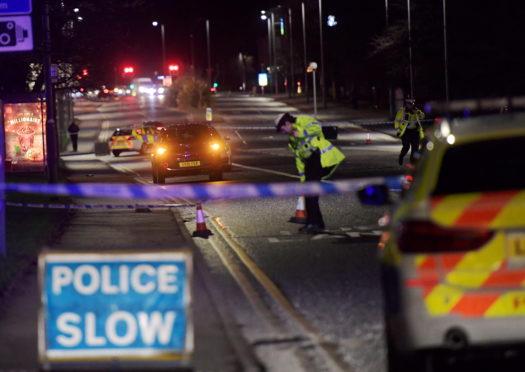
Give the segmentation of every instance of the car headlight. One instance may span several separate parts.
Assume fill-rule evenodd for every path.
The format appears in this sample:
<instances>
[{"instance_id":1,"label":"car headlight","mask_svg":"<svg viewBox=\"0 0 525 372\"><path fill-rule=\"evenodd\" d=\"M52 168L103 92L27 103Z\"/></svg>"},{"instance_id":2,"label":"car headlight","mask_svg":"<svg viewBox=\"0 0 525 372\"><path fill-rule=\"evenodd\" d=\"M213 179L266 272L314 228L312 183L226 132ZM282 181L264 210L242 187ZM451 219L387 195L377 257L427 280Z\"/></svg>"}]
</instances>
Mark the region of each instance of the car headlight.
<instances>
[{"instance_id":1,"label":"car headlight","mask_svg":"<svg viewBox=\"0 0 525 372\"><path fill-rule=\"evenodd\" d=\"M215 150L219 150L221 148L220 144L216 143L214 143L210 145L211 149L217 151Z\"/></svg>"},{"instance_id":2,"label":"car headlight","mask_svg":"<svg viewBox=\"0 0 525 372\"><path fill-rule=\"evenodd\" d=\"M157 148L156 152L158 155L162 155L167 152L167 149L164 147L161 147Z\"/></svg>"}]
</instances>

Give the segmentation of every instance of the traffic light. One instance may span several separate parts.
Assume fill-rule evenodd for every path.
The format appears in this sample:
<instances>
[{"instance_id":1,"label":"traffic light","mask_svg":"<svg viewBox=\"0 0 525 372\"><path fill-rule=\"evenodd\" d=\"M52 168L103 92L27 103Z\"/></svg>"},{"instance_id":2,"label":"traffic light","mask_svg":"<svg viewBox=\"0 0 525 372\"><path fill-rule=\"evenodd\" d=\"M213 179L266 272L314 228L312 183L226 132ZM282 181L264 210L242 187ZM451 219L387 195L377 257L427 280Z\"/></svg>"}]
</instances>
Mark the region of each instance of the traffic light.
<instances>
[{"instance_id":1,"label":"traffic light","mask_svg":"<svg viewBox=\"0 0 525 372\"><path fill-rule=\"evenodd\" d=\"M88 76L89 72L87 68L83 68L85 69L82 69L82 76Z\"/></svg>"},{"instance_id":2,"label":"traffic light","mask_svg":"<svg viewBox=\"0 0 525 372\"><path fill-rule=\"evenodd\" d=\"M170 73L175 73L179 72L180 67L179 66L178 64L171 64L170 63L169 68Z\"/></svg>"},{"instance_id":3,"label":"traffic light","mask_svg":"<svg viewBox=\"0 0 525 372\"><path fill-rule=\"evenodd\" d=\"M130 75L134 73L134 68L131 66L125 66L123 69L123 73L127 75Z\"/></svg>"}]
</instances>

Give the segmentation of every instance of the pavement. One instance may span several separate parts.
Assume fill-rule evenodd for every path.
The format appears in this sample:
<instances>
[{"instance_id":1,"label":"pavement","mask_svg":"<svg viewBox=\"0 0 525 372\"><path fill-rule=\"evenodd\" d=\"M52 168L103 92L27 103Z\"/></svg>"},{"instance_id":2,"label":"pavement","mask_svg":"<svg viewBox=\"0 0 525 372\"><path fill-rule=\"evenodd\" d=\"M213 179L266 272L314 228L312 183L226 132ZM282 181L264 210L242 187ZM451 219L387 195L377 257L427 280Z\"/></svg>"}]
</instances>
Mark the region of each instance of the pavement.
<instances>
[{"instance_id":1,"label":"pavement","mask_svg":"<svg viewBox=\"0 0 525 372\"><path fill-rule=\"evenodd\" d=\"M186 248L192 252L194 261L192 314L194 329L195 347L191 364L194 371L259 371L263 369L243 337L239 328L231 318L227 310L222 307L218 291L213 284L213 278L207 269L200 252L194 244L178 213L168 208L158 208L149 210L94 210L84 209L75 211L62 236L51 246L46 248L50 250L76 250L99 251L110 249L121 250L137 250ZM7 301L0 314L0 372L38 371L39 367L37 343L38 330L39 290L36 264L20 279L15 291L7 297ZM386 121L385 113L374 110L370 111L359 111L338 105L329 104L326 109L319 108L318 119L334 122L344 120L348 122L361 119ZM313 114L311 103L307 103L304 98L288 98L284 96L274 98L297 108L306 114ZM79 135L80 151L87 150L88 143L82 140L82 130ZM114 200L116 204L129 204L129 200ZM105 200L90 200L94 204L104 204ZM97 182L98 177L94 177L91 182ZM71 154L69 150L62 155ZM76 174L70 174L73 180ZM72 202L82 204L80 200Z\"/></svg>"}]
</instances>

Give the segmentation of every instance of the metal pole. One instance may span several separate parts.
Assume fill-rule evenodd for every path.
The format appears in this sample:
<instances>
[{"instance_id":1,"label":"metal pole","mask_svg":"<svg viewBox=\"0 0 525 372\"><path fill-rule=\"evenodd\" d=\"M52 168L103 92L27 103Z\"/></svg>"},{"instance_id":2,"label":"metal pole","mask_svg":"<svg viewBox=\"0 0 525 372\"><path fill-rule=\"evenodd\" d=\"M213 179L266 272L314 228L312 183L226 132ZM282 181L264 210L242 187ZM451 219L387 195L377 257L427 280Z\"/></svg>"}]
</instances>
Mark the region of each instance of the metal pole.
<instances>
[{"instance_id":1,"label":"metal pole","mask_svg":"<svg viewBox=\"0 0 525 372\"><path fill-rule=\"evenodd\" d=\"M387 78L388 82L388 96L389 110L390 118L393 118L395 114L394 111L394 107L395 105L393 101L393 90L392 85L390 81L391 80ZM385 0L385 30L388 30L389 24L389 14L388 9L389 7L388 0Z\"/></svg>"},{"instance_id":2,"label":"metal pole","mask_svg":"<svg viewBox=\"0 0 525 372\"><path fill-rule=\"evenodd\" d=\"M410 0L407 0L408 22L409 54L409 67L410 89L410 94L411 98L414 98L413 74L412 59L412 48L411 27L411 19L410 4Z\"/></svg>"},{"instance_id":3,"label":"metal pole","mask_svg":"<svg viewBox=\"0 0 525 372\"><path fill-rule=\"evenodd\" d=\"M160 70L163 76L166 72L166 59L165 40L165 28L164 24L161 24L161 31L162 51L162 65L163 63L161 70Z\"/></svg>"},{"instance_id":4,"label":"metal pole","mask_svg":"<svg viewBox=\"0 0 525 372\"><path fill-rule=\"evenodd\" d=\"M290 91L289 89L290 95L290 96L294 96L295 82L294 61L293 46L292 25L292 12L291 8L288 9L289 17L289 26L290 56L290 72L291 74L289 83Z\"/></svg>"},{"instance_id":5,"label":"metal pole","mask_svg":"<svg viewBox=\"0 0 525 372\"><path fill-rule=\"evenodd\" d=\"M385 0L385 20L386 26L387 28L389 24L388 7L388 0Z\"/></svg>"},{"instance_id":6,"label":"metal pole","mask_svg":"<svg viewBox=\"0 0 525 372\"><path fill-rule=\"evenodd\" d=\"M210 30L209 19L206 19L206 26L207 46L207 63L208 67L207 70L208 80L211 88L212 84L213 86L211 79L212 81L211 61L210 44Z\"/></svg>"},{"instance_id":7,"label":"metal pole","mask_svg":"<svg viewBox=\"0 0 525 372\"><path fill-rule=\"evenodd\" d=\"M321 67L321 71L320 82L322 93L323 106L326 110L327 106L326 98L325 75L324 52L323 33L322 9L322 0L319 0L319 17L320 37L320 41Z\"/></svg>"},{"instance_id":8,"label":"metal pole","mask_svg":"<svg viewBox=\"0 0 525 372\"><path fill-rule=\"evenodd\" d=\"M191 64L190 68L193 74L195 66L195 62L194 43L194 36L192 32L190 35L190 46L191 60Z\"/></svg>"},{"instance_id":9,"label":"metal pole","mask_svg":"<svg viewBox=\"0 0 525 372\"><path fill-rule=\"evenodd\" d=\"M307 50L306 37L305 16L305 3L303 2L301 3L302 11L302 17L303 39L303 50L304 64L303 66L304 72L305 94L307 99L307 103L309 103L309 92L308 88L307 67Z\"/></svg>"},{"instance_id":10,"label":"metal pole","mask_svg":"<svg viewBox=\"0 0 525 372\"><path fill-rule=\"evenodd\" d=\"M448 70L448 66L447 45L447 32L446 11L446 0L443 0L443 22L444 44L444 54L445 76L445 99L448 104L449 101L449 91Z\"/></svg>"},{"instance_id":11,"label":"metal pole","mask_svg":"<svg viewBox=\"0 0 525 372\"><path fill-rule=\"evenodd\" d=\"M279 94L278 79L277 59L276 56L276 48L275 27L275 17L273 12L271 12L271 26L272 44L272 48L274 72L274 76L275 94Z\"/></svg>"},{"instance_id":12,"label":"metal pole","mask_svg":"<svg viewBox=\"0 0 525 372\"><path fill-rule=\"evenodd\" d=\"M268 69L269 78L268 80L271 84L273 75L272 63L273 59L272 51L272 47L271 26L271 21L270 17L267 18L268 44L268 58L269 56L267 71Z\"/></svg>"},{"instance_id":13,"label":"metal pole","mask_svg":"<svg viewBox=\"0 0 525 372\"><path fill-rule=\"evenodd\" d=\"M0 255L5 256L7 255L6 238L6 230L5 207L5 192L3 187L5 183L5 144L4 132L3 113L3 107L1 99L0 102L0 166L0 230Z\"/></svg>"},{"instance_id":14,"label":"metal pole","mask_svg":"<svg viewBox=\"0 0 525 372\"><path fill-rule=\"evenodd\" d=\"M312 72L313 74L313 92L314 110L314 117L318 116L317 115L317 103L316 84L316 72L315 68Z\"/></svg>"},{"instance_id":15,"label":"metal pole","mask_svg":"<svg viewBox=\"0 0 525 372\"><path fill-rule=\"evenodd\" d=\"M45 36L44 43L44 61L45 85L46 107L46 137L47 159L47 169L48 183L56 183L58 178L58 162L57 135L55 113L54 89L51 74L51 42L50 19L49 1L45 1L45 6L43 23Z\"/></svg>"}]
</instances>

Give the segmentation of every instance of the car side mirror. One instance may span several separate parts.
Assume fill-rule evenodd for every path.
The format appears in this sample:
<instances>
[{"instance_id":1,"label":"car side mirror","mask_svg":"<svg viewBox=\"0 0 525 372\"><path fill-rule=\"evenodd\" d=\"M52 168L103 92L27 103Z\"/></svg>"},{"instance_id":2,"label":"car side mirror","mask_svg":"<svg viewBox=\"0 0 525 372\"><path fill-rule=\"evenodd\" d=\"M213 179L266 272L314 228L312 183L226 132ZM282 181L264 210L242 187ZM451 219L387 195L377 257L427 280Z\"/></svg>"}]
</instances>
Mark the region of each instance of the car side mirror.
<instances>
[{"instance_id":1,"label":"car side mirror","mask_svg":"<svg viewBox=\"0 0 525 372\"><path fill-rule=\"evenodd\" d=\"M369 185L362 189L357 191L357 195L361 204L366 205L386 205L391 204L390 196L388 186L381 184L374 185Z\"/></svg>"}]
</instances>

